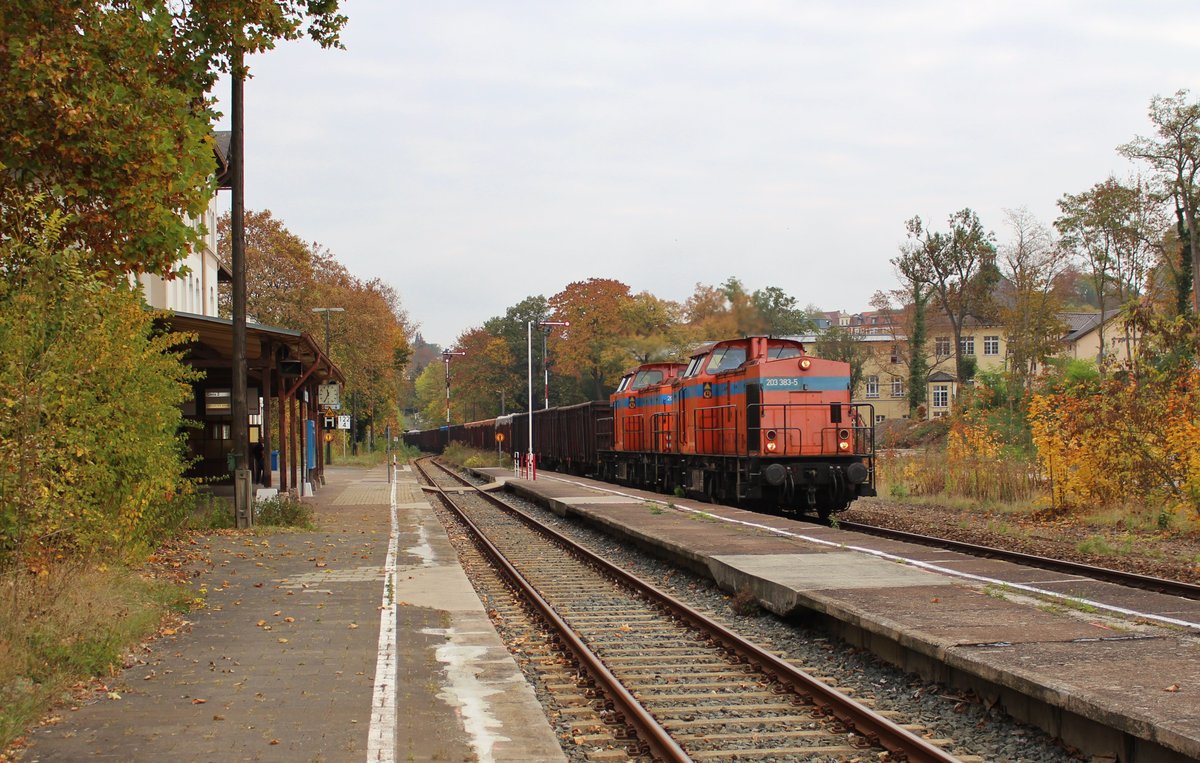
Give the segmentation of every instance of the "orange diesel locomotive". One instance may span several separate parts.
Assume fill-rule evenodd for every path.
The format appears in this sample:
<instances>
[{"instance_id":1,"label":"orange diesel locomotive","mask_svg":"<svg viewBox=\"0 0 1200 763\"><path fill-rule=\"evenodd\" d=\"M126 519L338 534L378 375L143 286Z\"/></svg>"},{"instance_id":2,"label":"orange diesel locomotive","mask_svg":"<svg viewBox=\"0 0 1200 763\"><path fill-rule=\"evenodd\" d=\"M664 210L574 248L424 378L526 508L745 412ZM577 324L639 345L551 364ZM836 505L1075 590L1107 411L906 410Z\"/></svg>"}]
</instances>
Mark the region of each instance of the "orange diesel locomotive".
<instances>
[{"instance_id":1,"label":"orange diesel locomotive","mask_svg":"<svg viewBox=\"0 0 1200 763\"><path fill-rule=\"evenodd\" d=\"M677 364L648 364L627 375L611 398L612 422L600 422L598 432L611 431L611 448L600 445L598 476L621 483L702 496L715 501L734 502L765 511L814 512L823 519L846 508L856 497L874 495L874 446L873 407L851 403L849 364L809 356L799 341L763 337L722 341L693 356L681 373Z\"/></svg>"}]
</instances>

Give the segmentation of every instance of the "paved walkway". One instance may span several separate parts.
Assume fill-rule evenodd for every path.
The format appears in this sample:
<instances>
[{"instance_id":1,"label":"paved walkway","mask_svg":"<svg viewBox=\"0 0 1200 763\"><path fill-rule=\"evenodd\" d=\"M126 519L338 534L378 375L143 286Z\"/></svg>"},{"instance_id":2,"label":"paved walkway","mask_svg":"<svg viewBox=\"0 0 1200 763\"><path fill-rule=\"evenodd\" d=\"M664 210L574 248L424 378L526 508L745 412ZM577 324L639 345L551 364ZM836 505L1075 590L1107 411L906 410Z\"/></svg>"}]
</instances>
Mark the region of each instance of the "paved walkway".
<instances>
[{"instance_id":1,"label":"paved walkway","mask_svg":"<svg viewBox=\"0 0 1200 763\"><path fill-rule=\"evenodd\" d=\"M62 722L35 730L26 761L103 760L126 761L559 761L563 755L531 691L500 641L453 554L444 531L409 471L398 473L394 493L384 468L368 470L329 468L327 486L312 501L320 531L222 535L203 539L211 561L194 579L208 606L189 615L189 625L158 641L113 683L114 694L62 715Z\"/></svg>"}]
</instances>

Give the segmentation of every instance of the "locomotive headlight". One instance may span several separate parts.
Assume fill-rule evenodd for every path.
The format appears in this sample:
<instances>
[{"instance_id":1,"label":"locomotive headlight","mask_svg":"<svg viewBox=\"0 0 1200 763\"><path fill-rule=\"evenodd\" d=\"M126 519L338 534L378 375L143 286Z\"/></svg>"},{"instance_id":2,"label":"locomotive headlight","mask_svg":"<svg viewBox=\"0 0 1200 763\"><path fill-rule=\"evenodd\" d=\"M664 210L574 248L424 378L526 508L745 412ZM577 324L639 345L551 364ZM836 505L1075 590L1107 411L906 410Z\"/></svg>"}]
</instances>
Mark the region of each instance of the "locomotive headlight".
<instances>
[{"instance_id":1,"label":"locomotive headlight","mask_svg":"<svg viewBox=\"0 0 1200 763\"><path fill-rule=\"evenodd\" d=\"M777 444L773 441L768 441L766 445L766 450L769 452L773 452L777 449Z\"/></svg>"},{"instance_id":2,"label":"locomotive headlight","mask_svg":"<svg viewBox=\"0 0 1200 763\"><path fill-rule=\"evenodd\" d=\"M802 358L799 362L799 368L802 370L808 370L811 366L811 360L808 358Z\"/></svg>"},{"instance_id":3,"label":"locomotive headlight","mask_svg":"<svg viewBox=\"0 0 1200 763\"><path fill-rule=\"evenodd\" d=\"M841 451L849 451L849 442L844 440L840 441L838 446Z\"/></svg>"}]
</instances>

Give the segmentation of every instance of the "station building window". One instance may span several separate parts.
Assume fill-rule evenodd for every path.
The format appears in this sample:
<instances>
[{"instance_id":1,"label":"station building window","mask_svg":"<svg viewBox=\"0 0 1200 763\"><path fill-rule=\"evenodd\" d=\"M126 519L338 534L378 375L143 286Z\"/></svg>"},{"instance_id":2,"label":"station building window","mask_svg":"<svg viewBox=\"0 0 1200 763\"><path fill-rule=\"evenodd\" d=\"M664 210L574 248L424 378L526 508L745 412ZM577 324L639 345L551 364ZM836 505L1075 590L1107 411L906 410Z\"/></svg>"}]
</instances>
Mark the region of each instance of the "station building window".
<instances>
[{"instance_id":1,"label":"station building window","mask_svg":"<svg viewBox=\"0 0 1200 763\"><path fill-rule=\"evenodd\" d=\"M932 392L932 406L935 408L949 408L949 384L934 384Z\"/></svg>"},{"instance_id":2,"label":"station building window","mask_svg":"<svg viewBox=\"0 0 1200 763\"><path fill-rule=\"evenodd\" d=\"M960 351L962 355L975 355L975 339L972 335L967 337L962 337L960 341Z\"/></svg>"},{"instance_id":3,"label":"station building window","mask_svg":"<svg viewBox=\"0 0 1200 763\"><path fill-rule=\"evenodd\" d=\"M935 337L935 355L939 358L945 358L950 356L951 339L947 336Z\"/></svg>"},{"instance_id":4,"label":"station building window","mask_svg":"<svg viewBox=\"0 0 1200 763\"><path fill-rule=\"evenodd\" d=\"M1000 336L985 336L983 342L983 352L985 356L998 356L1000 353L999 349L1000 345Z\"/></svg>"},{"instance_id":5,"label":"station building window","mask_svg":"<svg viewBox=\"0 0 1200 763\"><path fill-rule=\"evenodd\" d=\"M891 381L891 393L892 397L903 397L905 393L904 390L904 383L902 377L893 377Z\"/></svg>"},{"instance_id":6,"label":"station building window","mask_svg":"<svg viewBox=\"0 0 1200 763\"><path fill-rule=\"evenodd\" d=\"M879 398L879 379L877 375L867 376L865 382L865 398Z\"/></svg>"}]
</instances>

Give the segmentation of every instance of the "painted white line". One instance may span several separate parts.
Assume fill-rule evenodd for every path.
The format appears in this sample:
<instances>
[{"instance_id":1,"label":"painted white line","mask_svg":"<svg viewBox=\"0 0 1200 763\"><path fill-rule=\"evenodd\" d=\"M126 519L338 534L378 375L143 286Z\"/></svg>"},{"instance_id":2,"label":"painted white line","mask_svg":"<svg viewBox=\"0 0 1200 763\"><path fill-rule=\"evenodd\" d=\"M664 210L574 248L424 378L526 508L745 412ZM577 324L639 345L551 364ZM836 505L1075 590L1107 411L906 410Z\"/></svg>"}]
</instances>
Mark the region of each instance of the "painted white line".
<instances>
[{"instance_id":1,"label":"painted white line","mask_svg":"<svg viewBox=\"0 0 1200 763\"><path fill-rule=\"evenodd\" d=\"M1003 586L1028 593L1049 597L1113 613L1200 631L1200 623L1134 610L1019 583L964 572L932 563L913 559L875 549L848 545L812 536L795 533L761 524L716 515L705 511L646 497L586 484L575 481L543 474L544 479L553 480L583 488L605 492L639 501L657 503L683 512L702 514L720 521L766 531L777 535L844 550L852 551L924 569L929 571L982 583Z\"/></svg>"},{"instance_id":2,"label":"painted white line","mask_svg":"<svg viewBox=\"0 0 1200 763\"><path fill-rule=\"evenodd\" d=\"M396 574L396 550L398 543L398 526L396 492L396 481L390 485L390 531L384 570L384 585L380 610L380 625L376 665L369 731L367 763L395 763L395 735L397 678L395 582Z\"/></svg>"}]
</instances>

